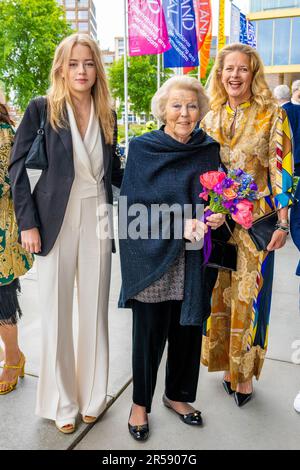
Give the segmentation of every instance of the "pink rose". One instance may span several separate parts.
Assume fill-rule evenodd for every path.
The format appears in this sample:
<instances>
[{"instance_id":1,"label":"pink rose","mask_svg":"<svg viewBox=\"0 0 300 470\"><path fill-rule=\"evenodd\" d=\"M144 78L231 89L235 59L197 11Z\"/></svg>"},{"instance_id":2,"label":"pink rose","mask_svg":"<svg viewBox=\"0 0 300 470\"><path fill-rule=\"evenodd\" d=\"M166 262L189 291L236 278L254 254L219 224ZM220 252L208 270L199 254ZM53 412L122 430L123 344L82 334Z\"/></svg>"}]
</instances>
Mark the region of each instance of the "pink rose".
<instances>
[{"instance_id":1,"label":"pink rose","mask_svg":"<svg viewBox=\"0 0 300 470\"><path fill-rule=\"evenodd\" d=\"M242 226L243 228L248 229L252 226L253 220L253 203L245 199L241 200L236 206L237 211L234 215L233 213L232 216L233 220Z\"/></svg>"},{"instance_id":2,"label":"pink rose","mask_svg":"<svg viewBox=\"0 0 300 470\"><path fill-rule=\"evenodd\" d=\"M201 177L200 178L200 182L204 188L206 188L210 190L214 188L214 186L222 182L226 175L224 172L214 171L209 171L199 176Z\"/></svg>"},{"instance_id":3,"label":"pink rose","mask_svg":"<svg viewBox=\"0 0 300 470\"><path fill-rule=\"evenodd\" d=\"M209 201L208 200L209 193L206 191L202 192L199 194L199 197L205 200L205 201Z\"/></svg>"}]
</instances>

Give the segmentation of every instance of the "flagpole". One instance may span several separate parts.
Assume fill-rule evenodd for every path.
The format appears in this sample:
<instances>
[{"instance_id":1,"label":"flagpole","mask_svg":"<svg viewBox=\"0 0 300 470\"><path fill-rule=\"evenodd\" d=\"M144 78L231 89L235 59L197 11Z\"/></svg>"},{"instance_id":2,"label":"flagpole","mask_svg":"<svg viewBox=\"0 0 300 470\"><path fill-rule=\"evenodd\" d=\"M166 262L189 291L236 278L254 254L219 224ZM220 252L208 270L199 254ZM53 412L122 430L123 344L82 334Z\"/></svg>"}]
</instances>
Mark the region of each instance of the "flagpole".
<instances>
[{"instance_id":1,"label":"flagpole","mask_svg":"<svg viewBox=\"0 0 300 470\"><path fill-rule=\"evenodd\" d=\"M128 151L128 62L127 58L128 54L128 29L127 18L128 14L127 7L127 0L124 0L124 94L125 116L125 155L127 159Z\"/></svg>"}]
</instances>

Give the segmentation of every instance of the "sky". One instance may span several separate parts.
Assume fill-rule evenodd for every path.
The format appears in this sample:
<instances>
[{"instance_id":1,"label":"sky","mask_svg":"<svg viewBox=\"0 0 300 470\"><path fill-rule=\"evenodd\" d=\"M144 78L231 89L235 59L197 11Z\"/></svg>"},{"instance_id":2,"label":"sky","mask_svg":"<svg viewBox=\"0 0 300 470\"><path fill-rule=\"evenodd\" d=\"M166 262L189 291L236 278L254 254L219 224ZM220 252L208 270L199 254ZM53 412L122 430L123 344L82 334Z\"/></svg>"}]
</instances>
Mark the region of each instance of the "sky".
<instances>
[{"instance_id":1,"label":"sky","mask_svg":"<svg viewBox=\"0 0 300 470\"><path fill-rule=\"evenodd\" d=\"M97 14L98 37L101 49L107 49L114 50L114 36L124 36L124 0L94 0ZM214 19L213 26L213 34L216 34L217 30L218 0L212 0L213 18ZM233 3L241 9L243 13L247 13L249 10L249 0L234 0ZM230 1L226 0L226 18L225 33L229 35Z\"/></svg>"}]
</instances>

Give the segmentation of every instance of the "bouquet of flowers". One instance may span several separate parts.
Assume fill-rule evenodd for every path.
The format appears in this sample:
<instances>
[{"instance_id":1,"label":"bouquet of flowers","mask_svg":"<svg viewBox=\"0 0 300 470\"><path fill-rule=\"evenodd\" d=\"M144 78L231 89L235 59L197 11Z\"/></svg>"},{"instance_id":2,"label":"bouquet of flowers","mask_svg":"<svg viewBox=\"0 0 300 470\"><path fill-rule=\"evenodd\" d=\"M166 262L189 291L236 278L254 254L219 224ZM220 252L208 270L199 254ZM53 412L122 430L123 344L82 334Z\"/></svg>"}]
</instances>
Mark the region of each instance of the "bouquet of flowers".
<instances>
[{"instance_id":1,"label":"bouquet of flowers","mask_svg":"<svg viewBox=\"0 0 300 470\"><path fill-rule=\"evenodd\" d=\"M253 221L253 200L257 199L258 195L258 188L252 176L240 169L235 170L229 170L227 174L221 171L210 171L205 173L200 176L200 181L203 187L203 191L199 196L206 200L210 197L209 209L206 213L206 216L217 213L229 214L233 220L246 229L251 228Z\"/></svg>"}]
</instances>

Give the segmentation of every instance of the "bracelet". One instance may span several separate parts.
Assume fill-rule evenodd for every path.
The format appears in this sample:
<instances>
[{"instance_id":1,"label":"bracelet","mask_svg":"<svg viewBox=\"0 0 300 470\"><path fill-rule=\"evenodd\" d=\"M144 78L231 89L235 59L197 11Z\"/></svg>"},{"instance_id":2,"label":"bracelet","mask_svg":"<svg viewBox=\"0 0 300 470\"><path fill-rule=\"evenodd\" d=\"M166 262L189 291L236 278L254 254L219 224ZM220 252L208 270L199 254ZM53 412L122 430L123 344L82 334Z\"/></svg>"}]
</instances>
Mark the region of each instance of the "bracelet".
<instances>
[{"instance_id":1,"label":"bracelet","mask_svg":"<svg viewBox=\"0 0 300 470\"><path fill-rule=\"evenodd\" d=\"M275 228L276 230L280 230L287 233L288 235L289 231L289 226L285 226L280 224L276 224Z\"/></svg>"}]
</instances>

